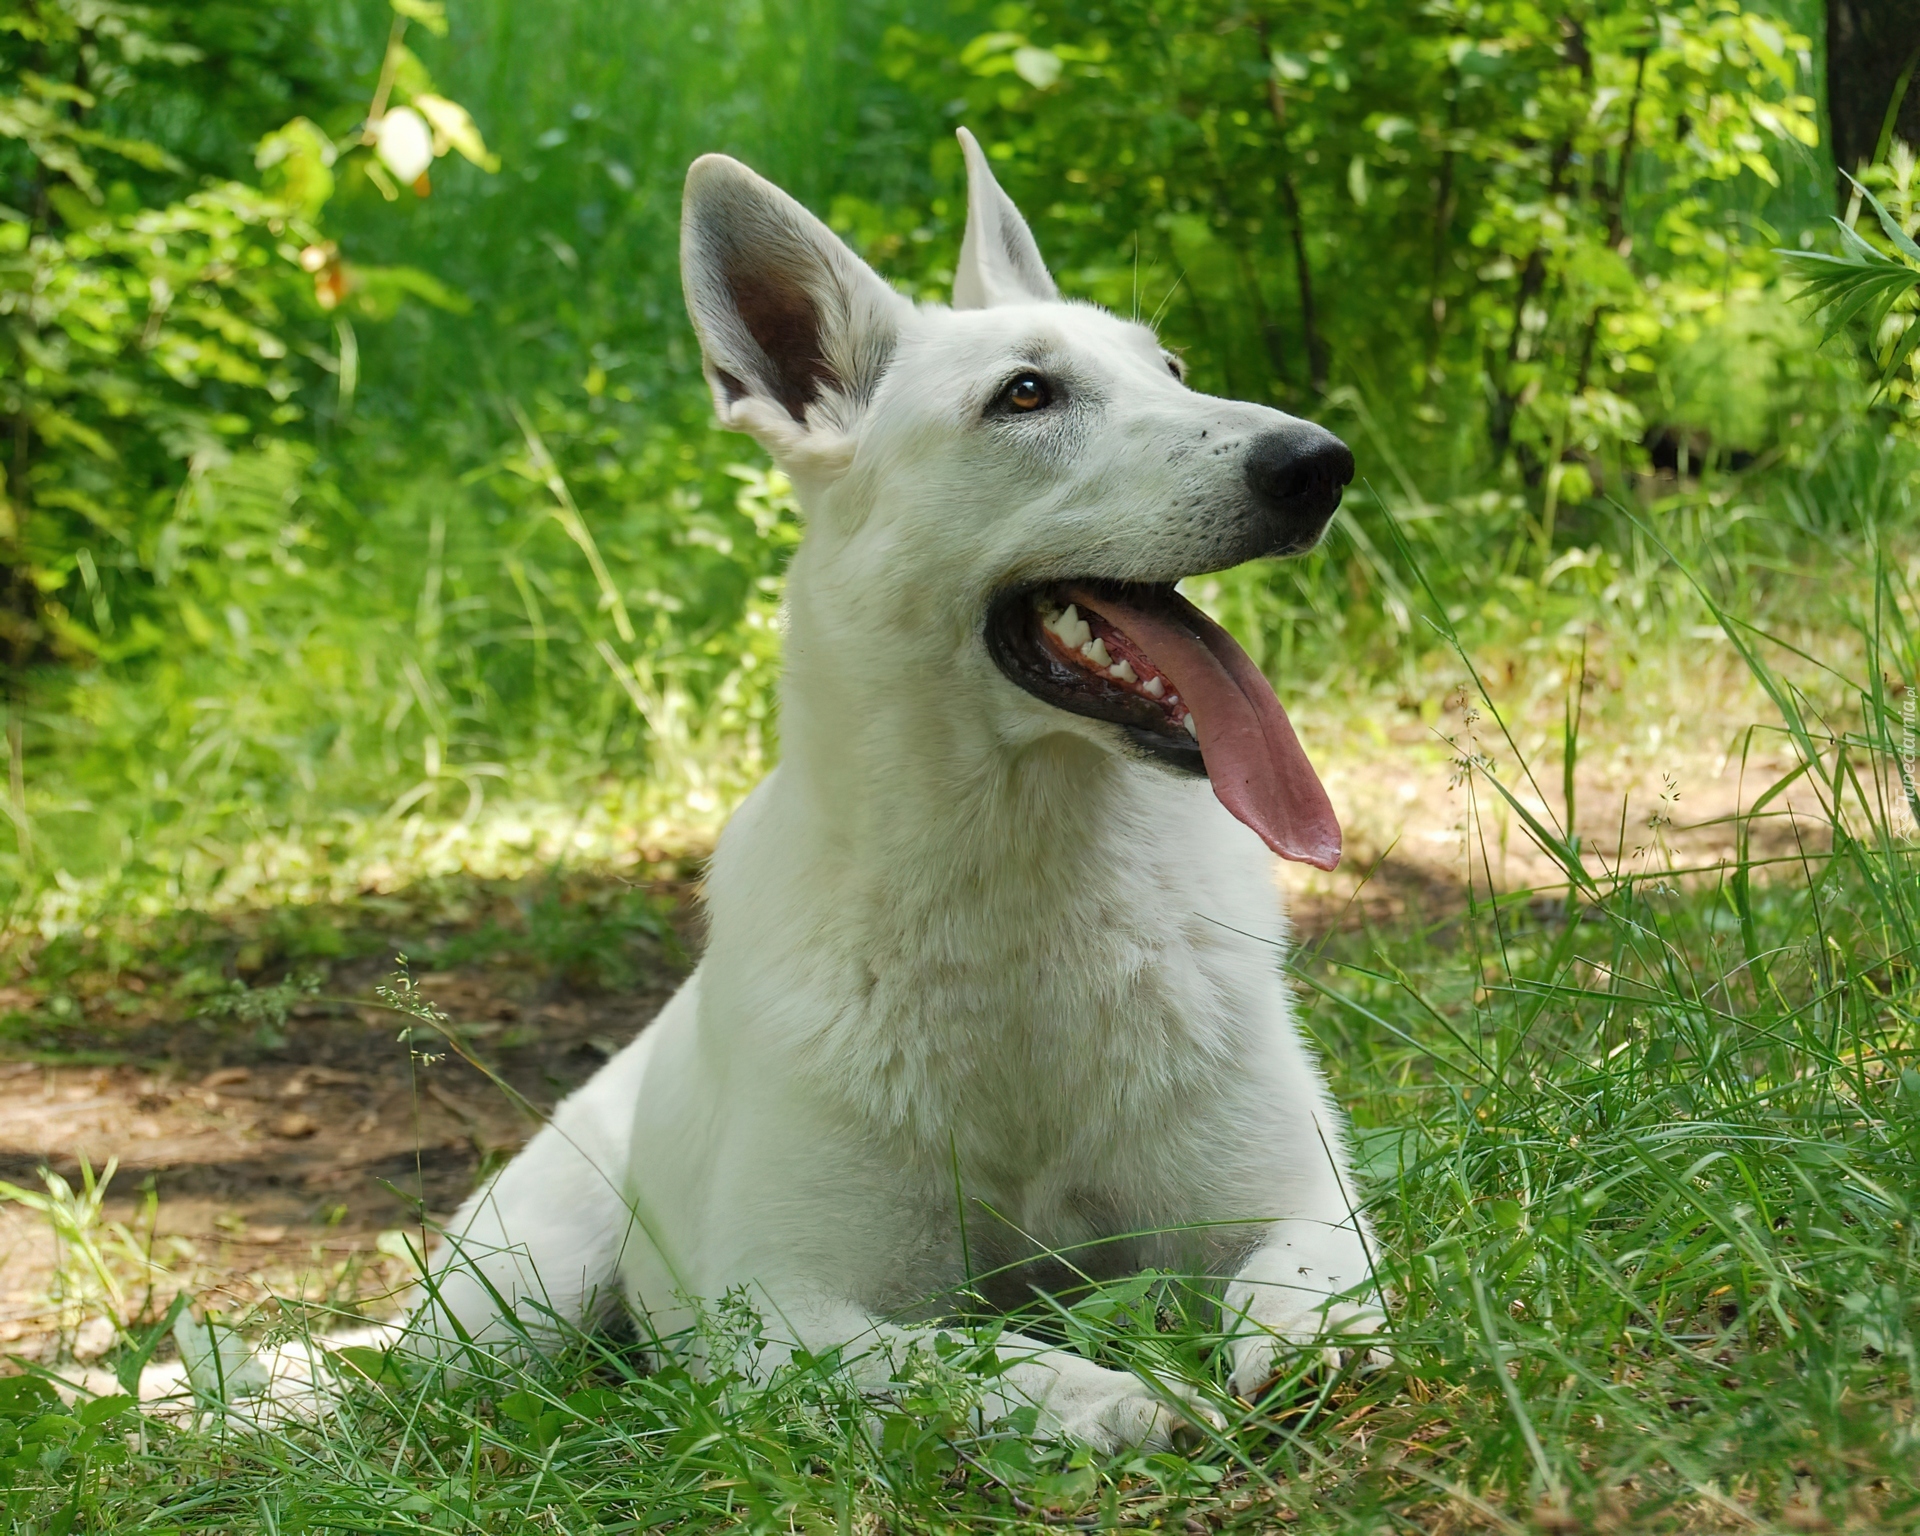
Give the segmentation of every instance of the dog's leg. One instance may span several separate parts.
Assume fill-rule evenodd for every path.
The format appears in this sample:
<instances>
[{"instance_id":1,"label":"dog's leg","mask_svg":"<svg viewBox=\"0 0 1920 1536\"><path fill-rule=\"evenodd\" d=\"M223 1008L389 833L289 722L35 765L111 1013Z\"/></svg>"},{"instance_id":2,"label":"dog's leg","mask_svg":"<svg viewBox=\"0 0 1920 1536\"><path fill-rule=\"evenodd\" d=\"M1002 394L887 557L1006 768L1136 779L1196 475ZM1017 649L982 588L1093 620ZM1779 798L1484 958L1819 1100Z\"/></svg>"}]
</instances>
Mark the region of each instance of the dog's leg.
<instances>
[{"instance_id":1,"label":"dog's leg","mask_svg":"<svg viewBox=\"0 0 1920 1536\"><path fill-rule=\"evenodd\" d=\"M1126 1448L1164 1449L1178 1436L1195 1436L1203 1427L1218 1430L1225 1422L1188 1387L1101 1367L1074 1354L1017 1333L1001 1332L994 1345L1003 1367L981 1396L981 1414L995 1422L1023 1408L1038 1408L1037 1432L1044 1438L1080 1442L1104 1453ZM770 1338L741 1368L761 1380L799 1348L815 1354L837 1347L849 1378L866 1394L880 1395L899 1380L915 1347L931 1353L937 1327L905 1327L877 1321L856 1304L823 1301L799 1307L782 1307L768 1321L770 1333L791 1334L791 1343Z\"/></svg>"},{"instance_id":2,"label":"dog's leg","mask_svg":"<svg viewBox=\"0 0 1920 1536\"><path fill-rule=\"evenodd\" d=\"M1328 1220L1290 1219L1273 1223L1263 1244L1244 1263L1225 1293L1223 1312L1234 1360L1229 1387L1238 1396L1251 1398L1274 1373L1277 1360L1304 1347L1319 1347L1328 1363L1335 1364L1343 1348L1360 1347L1385 1324L1366 1242L1357 1216L1349 1212ZM1368 1350L1368 1360L1383 1363L1379 1350Z\"/></svg>"},{"instance_id":3,"label":"dog's leg","mask_svg":"<svg viewBox=\"0 0 1920 1536\"><path fill-rule=\"evenodd\" d=\"M657 1023L608 1062L585 1086L560 1104L547 1124L495 1179L474 1193L451 1221L429 1269L429 1300L413 1324L418 1344L447 1353L469 1342L496 1351L551 1344L569 1328L589 1323L616 1301L619 1256L632 1226L632 1214L624 1193L633 1118L641 1079L659 1027Z\"/></svg>"}]
</instances>

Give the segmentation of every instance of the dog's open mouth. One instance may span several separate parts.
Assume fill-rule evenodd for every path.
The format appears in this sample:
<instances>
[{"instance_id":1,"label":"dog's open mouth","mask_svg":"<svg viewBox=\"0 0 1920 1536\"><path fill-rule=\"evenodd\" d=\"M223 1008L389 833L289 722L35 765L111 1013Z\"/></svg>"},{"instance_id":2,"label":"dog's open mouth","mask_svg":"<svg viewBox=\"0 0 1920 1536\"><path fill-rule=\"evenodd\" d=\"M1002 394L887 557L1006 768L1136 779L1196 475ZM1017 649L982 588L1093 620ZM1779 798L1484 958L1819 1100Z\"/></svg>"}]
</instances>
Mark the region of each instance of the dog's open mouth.
<instances>
[{"instance_id":1,"label":"dog's open mouth","mask_svg":"<svg viewBox=\"0 0 1920 1536\"><path fill-rule=\"evenodd\" d=\"M1331 871L1340 860L1341 832L1329 799L1269 683L1231 635L1166 585L1080 580L1012 590L995 602L986 626L989 649L1003 672L1025 691L1062 710L1118 724L1136 745L1167 762L1208 777L1220 802L1282 857Z\"/></svg>"}]
</instances>

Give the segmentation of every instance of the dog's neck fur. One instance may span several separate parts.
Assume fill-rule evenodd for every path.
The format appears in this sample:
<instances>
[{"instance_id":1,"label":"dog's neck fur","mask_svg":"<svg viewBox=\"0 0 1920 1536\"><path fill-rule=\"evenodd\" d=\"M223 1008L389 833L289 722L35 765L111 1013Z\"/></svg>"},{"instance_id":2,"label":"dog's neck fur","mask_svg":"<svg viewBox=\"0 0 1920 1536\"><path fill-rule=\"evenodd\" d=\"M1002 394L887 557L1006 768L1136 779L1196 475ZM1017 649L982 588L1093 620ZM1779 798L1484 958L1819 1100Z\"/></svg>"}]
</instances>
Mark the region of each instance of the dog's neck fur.
<instances>
[{"instance_id":1,"label":"dog's neck fur","mask_svg":"<svg viewBox=\"0 0 1920 1536\"><path fill-rule=\"evenodd\" d=\"M1205 784L1134 763L1067 729L1018 744L996 726L999 679L956 677L950 690L924 686L943 672L925 656L888 650L881 634L848 637L843 608L832 625L817 623L805 560L793 572L779 780L725 840L709 887L715 952L790 943L796 954L843 953L859 963L843 977L814 979L838 993L813 1015L816 1041L782 1040L779 1047L833 1066L835 1091L878 1125L940 1138L971 1125L981 1145L962 1149L972 1164L1013 1168L1046 1163L1061 1103L1075 1103L1078 1129L1105 1112L1149 1124L1194 1076L1230 1070L1254 994L1271 992L1272 950L1206 920L1209 913L1248 912L1243 896L1266 894L1276 942L1281 929L1265 851L1245 837L1246 869L1200 829L1225 822ZM997 1106L987 1125L965 1106Z\"/></svg>"},{"instance_id":2,"label":"dog's neck fur","mask_svg":"<svg viewBox=\"0 0 1920 1536\"><path fill-rule=\"evenodd\" d=\"M909 874L931 900L970 902L1024 899L1039 880L1063 898L1090 884L1111 883L1111 864L1151 856L1155 835L1141 803L1163 779L1066 729L1027 743L1008 738L1000 722L1002 679L971 676L952 662L962 637L916 623L849 626L844 612L821 622L814 605L836 606L834 594L814 592L803 554L790 584L787 662L783 685L783 773L800 782L822 848L858 850L847 871L874 882L872 895L892 901L913 896L896 888L901 874Z\"/></svg>"}]
</instances>

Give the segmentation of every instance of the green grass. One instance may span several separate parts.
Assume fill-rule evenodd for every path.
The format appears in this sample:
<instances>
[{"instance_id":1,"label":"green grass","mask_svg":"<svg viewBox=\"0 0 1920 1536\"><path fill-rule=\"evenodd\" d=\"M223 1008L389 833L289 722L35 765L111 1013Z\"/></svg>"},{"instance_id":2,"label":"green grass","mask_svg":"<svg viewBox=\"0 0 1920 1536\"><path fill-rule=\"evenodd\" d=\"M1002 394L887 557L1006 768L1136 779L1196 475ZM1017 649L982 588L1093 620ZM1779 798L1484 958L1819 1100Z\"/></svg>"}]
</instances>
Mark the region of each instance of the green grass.
<instances>
[{"instance_id":1,"label":"green grass","mask_svg":"<svg viewBox=\"0 0 1920 1536\"><path fill-rule=\"evenodd\" d=\"M1633 831L1653 853L1622 868L1566 836L1559 761L1531 763L1552 812L1533 831L1568 874L1558 890L1497 893L1473 886L1427 923L1341 931L1292 961L1310 1028L1352 1117L1392 1303L1395 1366L1369 1375L1289 1371L1254 1405L1225 1399L1207 1293L1177 1276L1144 1277L1027 1320L1105 1361L1196 1381L1229 1417L1229 1430L1188 1454L1102 1458L975 1420L992 1334L958 1328L880 1403L856 1400L828 1361L803 1361L764 1389L643 1368L631 1345L589 1337L536 1369L495 1366L453 1385L406 1363L375 1370L322 1428L148 1423L137 1433L107 1405L70 1413L0 1387L0 1498L19 1531L854 1531L1117 1526L1313 1530L1895 1530L1920 1522L1920 1432L1913 1393L1920 1282L1912 1200L1920 1181L1920 875L1899 771L1917 667L1915 590L1882 560L1853 591L1855 669L1839 680L1727 614L1724 634L1747 658L1825 816L1799 822L1797 856L1703 872L1663 868L1657 826ZM1461 766L1472 837L1519 784L1490 779L1466 745ZM545 940L565 965L595 920L589 913ZM1505 727L1491 686L1471 727L1488 738ZM747 1314L723 1308L708 1327L751 1330ZM1748 803L1755 819L1778 813L1763 788ZM282 1330L326 1319L289 1313Z\"/></svg>"}]
</instances>

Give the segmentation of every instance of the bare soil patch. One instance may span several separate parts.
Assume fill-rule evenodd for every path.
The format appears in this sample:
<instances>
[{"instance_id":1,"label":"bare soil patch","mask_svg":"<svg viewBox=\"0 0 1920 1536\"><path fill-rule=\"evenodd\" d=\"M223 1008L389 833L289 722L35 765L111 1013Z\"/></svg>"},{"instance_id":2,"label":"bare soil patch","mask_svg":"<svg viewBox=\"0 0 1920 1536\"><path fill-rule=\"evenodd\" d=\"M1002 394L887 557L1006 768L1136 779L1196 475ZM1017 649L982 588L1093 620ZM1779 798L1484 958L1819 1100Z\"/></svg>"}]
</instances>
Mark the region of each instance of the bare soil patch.
<instances>
[{"instance_id":1,"label":"bare soil patch","mask_svg":"<svg viewBox=\"0 0 1920 1536\"><path fill-rule=\"evenodd\" d=\"M230 1312L292 1298L379 1313L408 1271L390 1232L420 1240L420 1222L448 1216L481 1175L528 1138L541 1116L647 1024L685 973L693 910L686 887L666 881L648 893L645 922L577 922L560 944L511 920L525 890L462 892L457 925L445 922L446 891L425 902L305 914L300 932L329 931L357 952L343 959L274 952L272 918L251 912L200 925L192 940L112 965L97 951L65 975L21 974L0 992L0 1179L37 1191L46 1167L80 1188L83 1162L98 1172L117 1161L105 1208L104 1244L126 1280L130 1312L158 1315L178 1288ZM0 1202L0 1352L52 1359L97 1354L112 1342L110 1330L83 1328L57 1297L58 1246L41 1214ZM466 953L464 964L407 966L418 994L445 1015L444 1036L382 1001L377 992L401 973L401 954ZM628 896L629 883L575 884L552 910L602 913ZM149 1252L163 1273L143 1271L130 1252Z\"/></svg>"}]
</instances>

